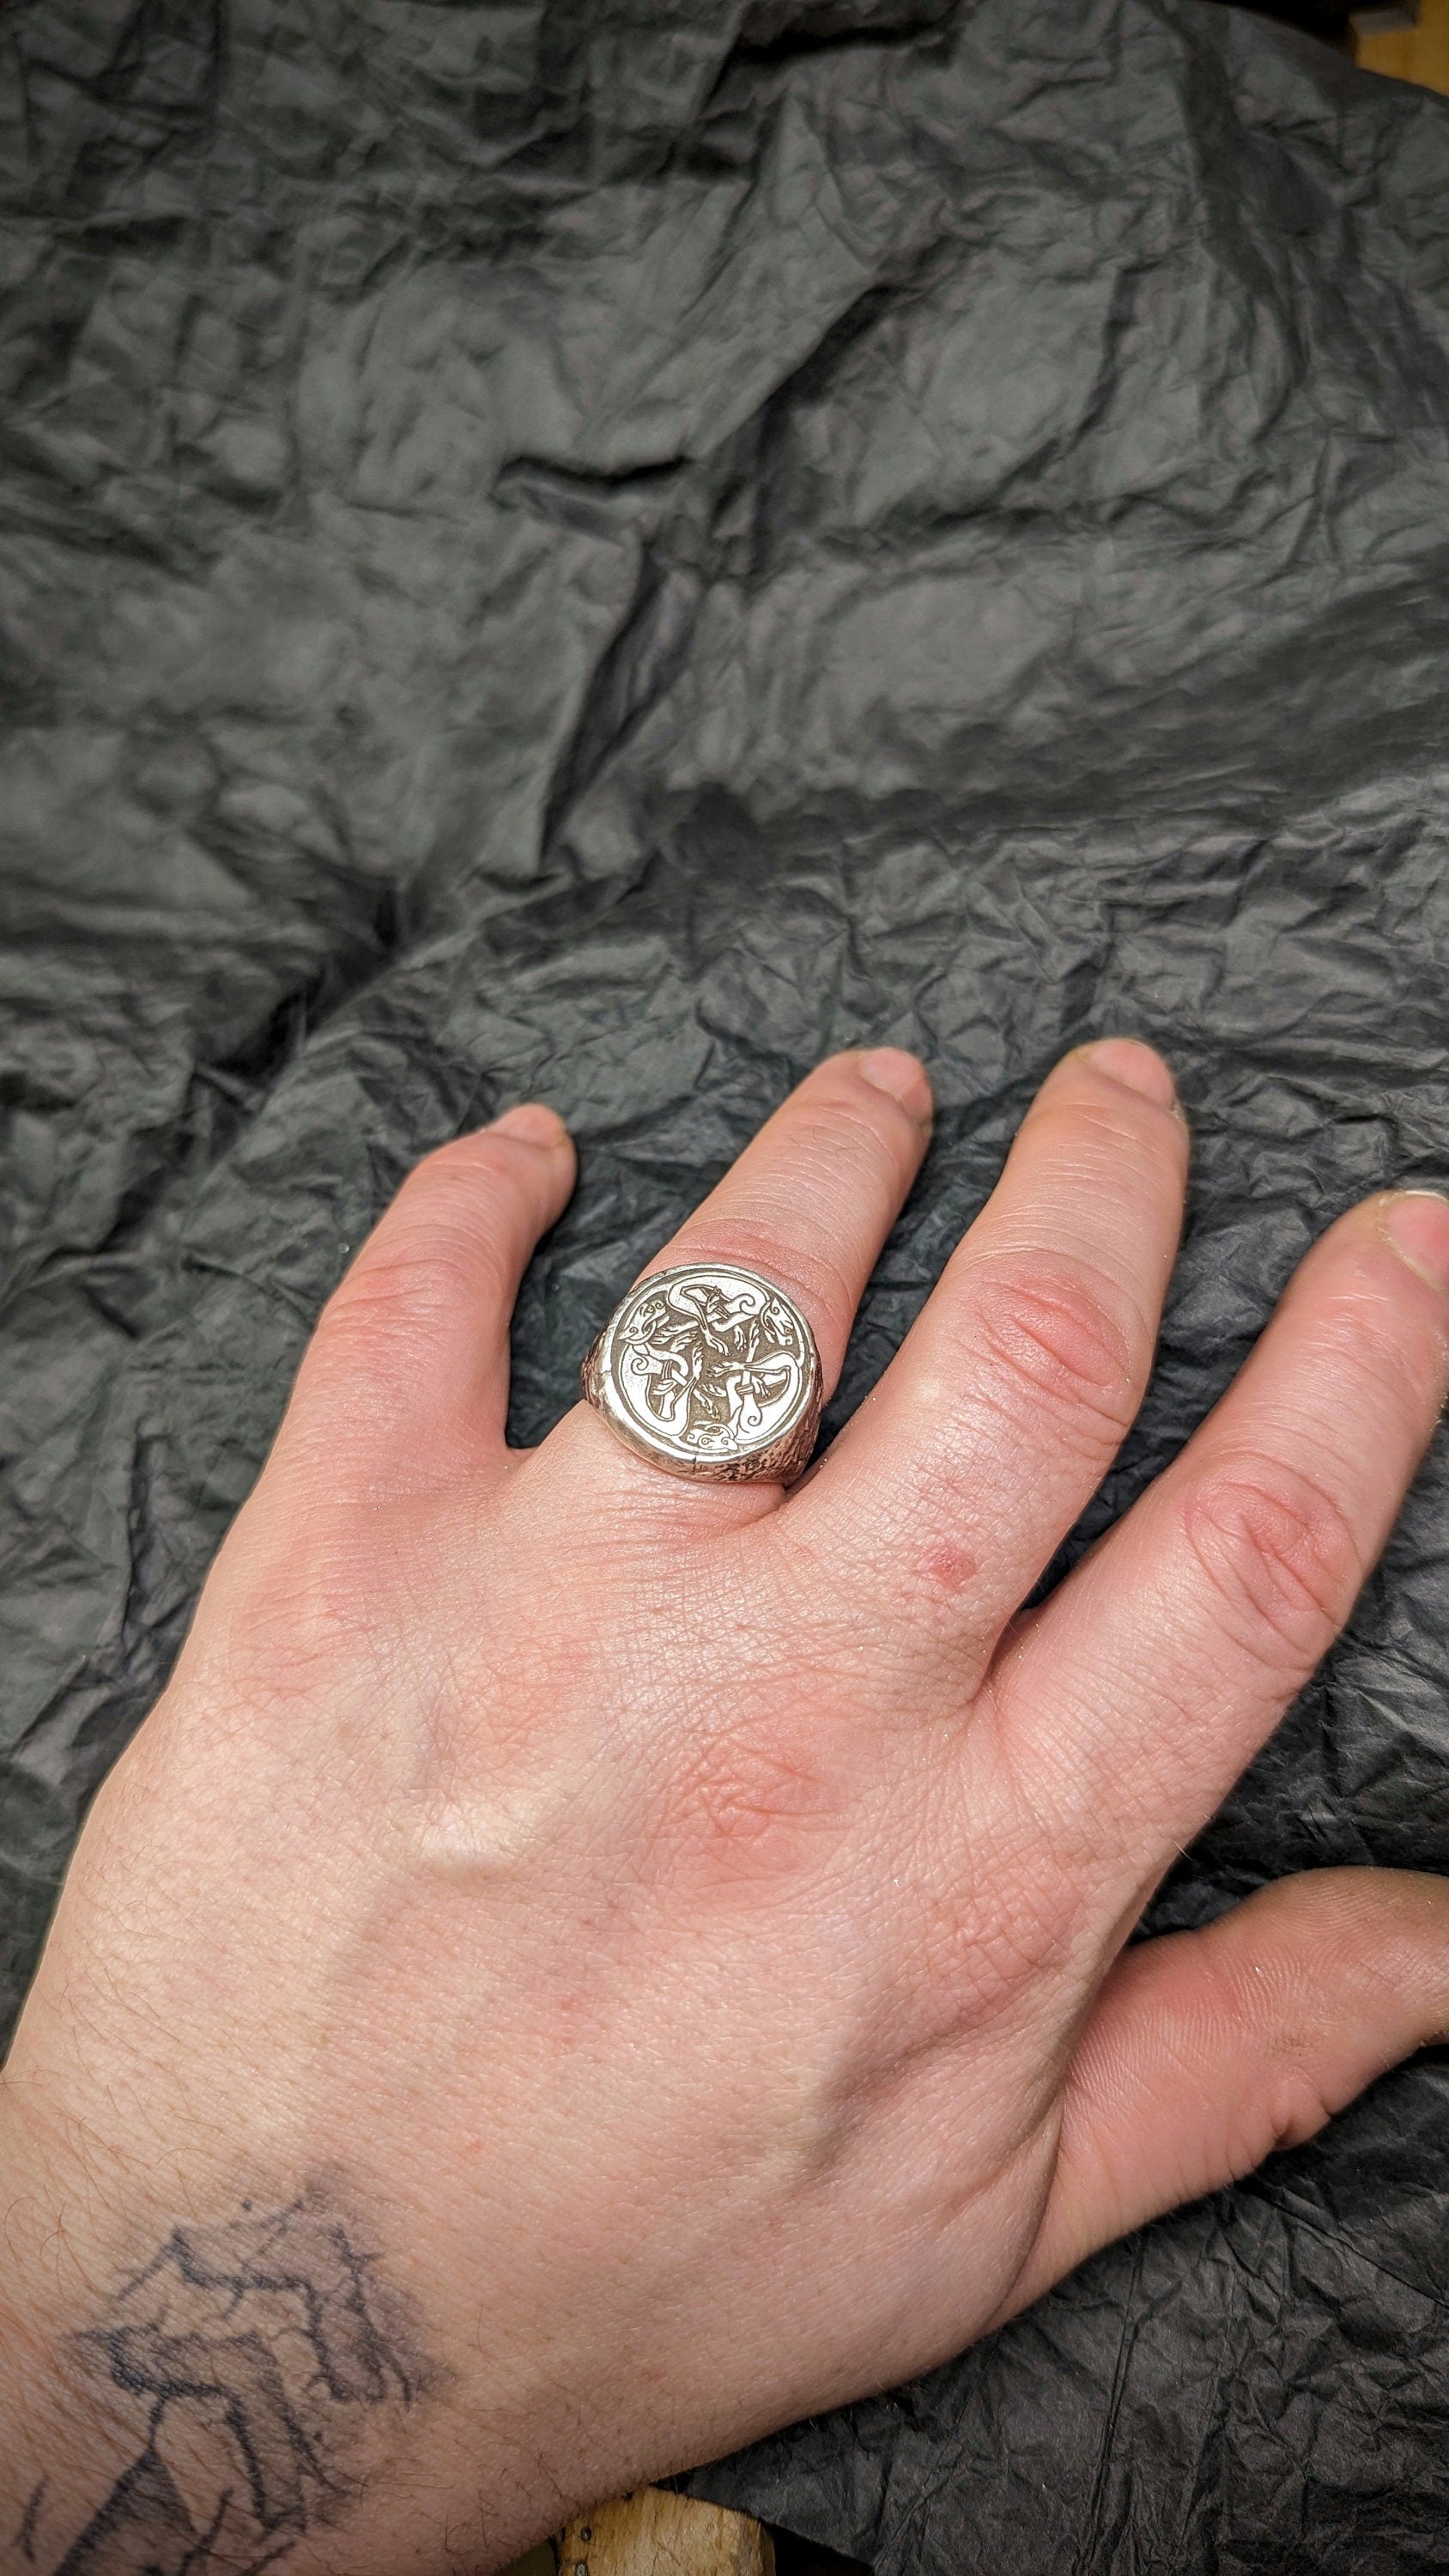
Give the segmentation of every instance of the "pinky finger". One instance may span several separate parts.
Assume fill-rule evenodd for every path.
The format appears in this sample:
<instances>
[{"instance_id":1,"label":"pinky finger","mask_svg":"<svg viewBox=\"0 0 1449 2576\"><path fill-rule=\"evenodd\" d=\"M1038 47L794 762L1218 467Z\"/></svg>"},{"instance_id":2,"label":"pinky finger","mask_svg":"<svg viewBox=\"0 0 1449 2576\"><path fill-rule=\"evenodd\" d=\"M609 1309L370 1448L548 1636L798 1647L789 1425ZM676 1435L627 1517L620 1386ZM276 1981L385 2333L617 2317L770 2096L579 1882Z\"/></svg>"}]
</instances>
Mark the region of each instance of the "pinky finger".
<instances>
[{"instance_id":1,"label":"pinky finger","mask_svg":"<svg viewBox=\"0 0 1449 2576\"><path fill-rule=\"evenodd\" d=\"M1418 2048L1449 2033L1449 1879L1418 1873L1340 1867L1305 1873L1267 1887L1207 1928L1147 1941L1123 1953L1098 1997L1070 2070L1055 2178L1038 2240L1002 2316L1017 2313L1091 2253L1151 2219L1245 2175L1275 2149L1303 2142L1377 2076Z\"/></svg>"},{"instance_id":2,"label":"pinky finger","mask_svg":"<svg viewBox=\"0 0 1449 2576\"><path fill-rule=\"evenodd\" d=\"M502 1455L508 1390L509 1326L518 1286L538 1239L559 1217L574 1185L575 1154L561 1119L541 1104L529 1103L429 1154L407 1178L325 1307L299 1373L284 1435L287 1446L319 1447L334 1464L352 1455L386 1476L390 1466L426 1476Z\"/></svg>"}]
</instances>

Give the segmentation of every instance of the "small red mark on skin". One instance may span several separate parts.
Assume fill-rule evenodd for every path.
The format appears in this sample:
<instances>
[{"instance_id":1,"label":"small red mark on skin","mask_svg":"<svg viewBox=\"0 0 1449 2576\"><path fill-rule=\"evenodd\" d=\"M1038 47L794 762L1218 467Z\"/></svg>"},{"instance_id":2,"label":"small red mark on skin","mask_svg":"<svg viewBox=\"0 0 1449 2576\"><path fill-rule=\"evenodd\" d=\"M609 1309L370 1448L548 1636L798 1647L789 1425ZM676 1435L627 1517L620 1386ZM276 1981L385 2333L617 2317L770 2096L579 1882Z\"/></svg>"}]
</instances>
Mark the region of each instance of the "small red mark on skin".
<instances>
[{"instance_id":1,"label":"small red mark on skin","mask_svg":"<svg viewBox=\"0 0 1449 2576\"><path fill-rule=\"evenodd\" d=\"M566 1993L558 1996L555 2007L555 2027L554 2034L557 2045L562 2049L571 2050L578 2045L580 2034L580 1998L575 1994Z\"/></svg>"},{"instance_id":2,"label":"small red mark on skin","mask_svg":"<svg viewBox=\"0 0 1449 2576\"><path fill-rule=\"evenodd\" d=\"M973 1583L979 1570L978 1561L966 1547L950 1540L942 1540L924 1551L921 1561L922 1572L934 1588L950 1599Z\"/></svg>"}]
</instances>

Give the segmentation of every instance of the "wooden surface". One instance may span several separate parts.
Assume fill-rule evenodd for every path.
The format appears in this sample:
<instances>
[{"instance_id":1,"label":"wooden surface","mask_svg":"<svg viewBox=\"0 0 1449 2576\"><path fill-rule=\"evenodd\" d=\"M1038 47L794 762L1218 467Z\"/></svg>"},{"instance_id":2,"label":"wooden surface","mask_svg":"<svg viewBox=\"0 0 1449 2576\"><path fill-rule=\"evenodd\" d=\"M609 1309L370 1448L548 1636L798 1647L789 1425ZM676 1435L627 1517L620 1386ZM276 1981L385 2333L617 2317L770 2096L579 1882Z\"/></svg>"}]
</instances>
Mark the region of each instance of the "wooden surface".
<instances>
[{"instance_id":1,"label":"wooden surface","mask_svg":"<svg viewBox=\"0 0 1449 2576\"><path fill-rule=\"evenodd\" d=\"M1355 59L1361 67L1449 94L1449 0L1420 0L1418 24L1414 28L1387 34L1359 36L1355 41Z\"/></svg>"},{"instance_id":2,"label":"wooden surface","mask_svg":"<svg viewBox=\"0 0 1449 2576\"><path fill-rule=\"evenodd\" d=\"M774 2551L769 2534L752 2518L649 2486L595 2508L566 2527L558 2543L558 2576L774 2576Z\"/></svg>"}]
</instances>

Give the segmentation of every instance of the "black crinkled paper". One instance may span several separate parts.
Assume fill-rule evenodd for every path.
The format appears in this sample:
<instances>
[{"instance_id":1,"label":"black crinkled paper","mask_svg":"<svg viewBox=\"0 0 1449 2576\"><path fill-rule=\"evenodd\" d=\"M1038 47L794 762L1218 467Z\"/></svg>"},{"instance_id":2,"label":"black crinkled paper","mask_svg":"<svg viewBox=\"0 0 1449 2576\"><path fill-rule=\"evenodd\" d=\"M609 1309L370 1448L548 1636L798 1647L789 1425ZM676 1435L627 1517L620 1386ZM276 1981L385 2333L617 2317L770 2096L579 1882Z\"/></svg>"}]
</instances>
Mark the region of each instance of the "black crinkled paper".
<instances>
[{"instance_id":1,"label":"black crinkled paper","mask_svg":"<svg viewBox=\"0 0 1449 2576\"><path fill-rule=\"evenodd\" d=\"M1379 1183L1449 1180L1449 103L1358 73L1324 47L1198 0L518 0L14 0L0 12L0 1031L9 1278L0 1328L0 1940L6 2021L18 2005L85 1801L163 1683L212 1551L257 1472L320 1301L413 1159L524 1092L557 1102L583 1149L579 1196L531 1271L519 1314L514 1430L537 1437L571 1400L579 1355L625 1282L793 1080L830 1047L899 1040L923 1051L942 1102L938 1142L871 1287L834 1418L870 1384L988 1189L1031 1089L1061 1050L1096 1031L1138 1030L1172 1055L1198 1139L1190 1231L1144 1416L1074 1548L1168 1458L1236 1366L1312 1234ZM1443 2058L1387 2078L1315 2145L1111 2251L993 2341L915 2386L788 2432L693 2482L904 2576L1367 2576L1449 2567L1449 2247ZM1155 1926L1199 1922L1272 1875L1331 1860L1449 1867L1449 1491L1438 1451L1339 1650L1154 1905Z\"/></svg>"}]
</instances>

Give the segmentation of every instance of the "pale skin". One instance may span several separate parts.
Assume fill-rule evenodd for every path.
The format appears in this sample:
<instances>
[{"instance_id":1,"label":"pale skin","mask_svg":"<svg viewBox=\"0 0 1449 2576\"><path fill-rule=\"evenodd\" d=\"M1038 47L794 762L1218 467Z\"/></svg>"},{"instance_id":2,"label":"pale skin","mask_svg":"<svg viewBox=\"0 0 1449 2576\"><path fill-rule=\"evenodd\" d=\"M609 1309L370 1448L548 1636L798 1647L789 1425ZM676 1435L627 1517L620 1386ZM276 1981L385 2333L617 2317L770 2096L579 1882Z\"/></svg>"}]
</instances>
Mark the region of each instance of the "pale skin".
<instances>
[{"instance_id":1,"label":"pale skin","mask_svg":"<svg viewBox=\"0 0 1449 2576\"><path fill-rule=\"evenodd\" d=\"M533 1105L432 1155L408 1181L325 1310L267 1468L218 1557L171 1686L95 1802L0 2089L0 2563L60 2568L494 2569L588 2503L929 2367L1017 2312L1097 2247L1305 2137L1382 2070L1449 2027L1449 1881L1366 1869L1323 1871L1272 1886L1207 1929L1123 1948L1155 1882L1220 1801L1328 1647L1384 1543L1449 1383L1449 1204L1422 1192L1374 1198L1315 1246L1239 1378L1170 1468L1040 1608L1019 1607L1100 1481L1142 1397L1180 1224L1189 1138L1164 1064L1136 1042L1111 1039L1060 1064L1027 1117L1003 1176L875 1392L799 1487L690 1485L655 1472L580 1406L530 1455L504 1448L509 1315L525 1263L573 1188L573 1150L553 1113ZM658 1260L743 1262L784 1286L809 1317L833 1384L864 1284L926 1148L931 1094L913 1058L881 1050L824 1063L792 1095Z\"/></svg>"}]
</instances>

